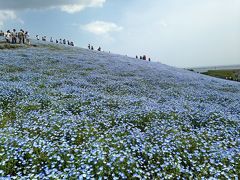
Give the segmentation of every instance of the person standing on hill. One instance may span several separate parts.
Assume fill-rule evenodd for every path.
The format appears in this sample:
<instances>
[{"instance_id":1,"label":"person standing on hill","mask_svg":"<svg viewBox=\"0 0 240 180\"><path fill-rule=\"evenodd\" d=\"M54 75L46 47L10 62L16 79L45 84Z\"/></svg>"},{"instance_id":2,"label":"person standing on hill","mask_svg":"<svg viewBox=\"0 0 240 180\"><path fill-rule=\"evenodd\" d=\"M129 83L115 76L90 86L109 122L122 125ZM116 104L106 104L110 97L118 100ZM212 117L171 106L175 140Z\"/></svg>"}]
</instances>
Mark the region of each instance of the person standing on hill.
<instances>
[{"instance_id":1,"label":"person standing on hill","mask_svg":"<svg viewBox=\"0 0 240 180\"><path fill-rule=\"evenodd\" d=\"M37 40L40 40L39 35L36 35Z\"/></svg>"},{"instance_id":2,"label":"person standing on hill","mask_svg":"<svg viewBox=\"0 0 240 180\"><path fill-rule=\"evenodd\" d=\"M88 45L88 49L90 50L91 49L91 45L89 43Z\"/></svg>"},{"instance_id":3,"label":"person standing on hill","mask_svg":"<svg viewBox=\"0 0 240 180\"><path fill-rule=\"evenodd\" d=\"M151 58L149 58L148 60L150 63L151 59Z\"/></svg>"},{"instance_id":4,"label":"person standing on hill","mask_svg":"<svg viewBox=\"0 0 240 180\"><path fill-rule=\"evenodd\" d=\"M44 35L42 38L42 41L46 41L47 39L46 35L45 37Z\"/></svg>"},{"instance_id":5,"label":"person standing on hill","mask_svg":"<svg viewBox=\"0 0 240 180\"><path fill-rule=\"evenodd\" d=\"M23 34L22 29L18 32L19 44L23 43Z\"/></svg>"},{"instance_id":6,"label":"person standing on hill","mask_svg":"<svg viewBox=\"0 0 240 180\"><path fill-rule=\"evenodd\" d=\"M25 36L25 32L22 28L21 32L22 30L22 40L23 44L25 44L25 40L26 40Z\"/></svg>"},{"instance_id":7,"label":"person standing on hill","mask_svg":"<svg viewBox=\"0 0 240 180\"><path fill-rule=\"evenodd\" d=\"M0 36L4 36L4 33L1 29L0 34Z\"/></svg>"},{"instance_id":8,"label":"person standing on hill","mask_svg":"<svg viewBox=\"0 0 240 180\"><path fill-rule=\"evenodd\" d=\"M11 33L12 39L12 44L16 44L17 42L17 34L16 29L13 29L13 32Z\"/></svg>"},{"instance_id":9,"label":"person standing on hill","mask_svg":"<svg viewBox=\"0 0 240 180\"><path fill-rule=\"evenodd\" d=\"M10 30L8 30L5 37L7 43L11 43L12 38L11 40L11 34Z\"/></svg>"},{"instance_id":10,"label":"person standing on hill","mask_svg":"<svg viewBox=\"0 0 240 180\"><path fill-rule=\"evenodd\" d=\"M146 55L143 55L143 60L146 60Z\"/></svg>"},{"instance_id":11,"label":"person standing on hill","mask_svg":"<svg viewBox=\"0 0 240 180\"><path fill-rule=\"evenodd\" d=\"M101 51L101 47L100 48L99 46L98 51Z\"/></svg>"},{"instance_id":12,"label":"person standing on hill","mask_svg":"<svg viewBox=\"0 0 240 180\"><path fill-rule=\"evenodd\" d=\"M94 50L94 48L95 47L91 46L91 50Z\"/></svg>"},{"instance_id":13,"label":"person standing on hill","mask_svg":"<svg viewBox=\"0 0 240 180\"><path fill-rule=\"evenodd\" d=\"M24 38L26 39L26 42L29 46L30 44L30 37L28 31L26 31L25 34Z\"/></svg>"}]
</instances>

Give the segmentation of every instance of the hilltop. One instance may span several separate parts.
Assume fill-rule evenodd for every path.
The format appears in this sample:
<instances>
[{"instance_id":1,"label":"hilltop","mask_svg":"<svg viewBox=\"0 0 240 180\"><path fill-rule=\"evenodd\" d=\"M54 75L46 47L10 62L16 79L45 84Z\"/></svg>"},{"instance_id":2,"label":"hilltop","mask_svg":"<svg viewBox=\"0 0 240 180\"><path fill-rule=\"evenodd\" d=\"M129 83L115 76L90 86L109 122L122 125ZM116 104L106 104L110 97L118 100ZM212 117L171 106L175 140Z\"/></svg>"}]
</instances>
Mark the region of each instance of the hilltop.
<instances>
[{"instance_id":1,"label":"hilltop","mask_svg":"<svg viewBox=\"0 0 240 180\"><path fill-rule=\"evenodd\" d=\"M139 179L208 178L238 178L240 170L240 102L240 83L228 81L207 76L157 63L143 61L125 56L93 51L75 47L34 42L35 47L22 46L15 49L0 49L0 177L33 178L56 178L60 179L77 178L129 179L134 178Z\"/></svg>"}]
</instances>

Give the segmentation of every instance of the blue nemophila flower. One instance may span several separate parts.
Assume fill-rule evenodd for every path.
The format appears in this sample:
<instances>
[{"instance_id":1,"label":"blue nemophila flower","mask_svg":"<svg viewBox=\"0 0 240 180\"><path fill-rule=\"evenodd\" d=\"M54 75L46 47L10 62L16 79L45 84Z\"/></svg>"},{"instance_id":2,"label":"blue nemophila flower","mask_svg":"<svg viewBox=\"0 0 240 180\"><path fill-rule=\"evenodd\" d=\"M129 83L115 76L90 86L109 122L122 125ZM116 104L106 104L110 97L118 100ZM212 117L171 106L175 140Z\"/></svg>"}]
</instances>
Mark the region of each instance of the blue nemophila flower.
<instances>
[{"instance_id":1,"label":"blue nemophila flower","mask_svg":"<svg viewBox=\"0 0 240 180\"><path fill-rule=\"evenodd\" d=\"M133 178L146 179L168 178L175 179L179 177L192 178L197 174L199 178L222 178L237 179L240 148L239 130L240 110L240 89L239 84L208 77L156 63L149 63L138 61L117 55L93 52L89 52L82 49L61 49L39 45L42 47L13 50L4 50L0 52L1 69L0 84L0 177L8 177L14 179L102 179L129 179Z\"/></svg>"}]
</instances>

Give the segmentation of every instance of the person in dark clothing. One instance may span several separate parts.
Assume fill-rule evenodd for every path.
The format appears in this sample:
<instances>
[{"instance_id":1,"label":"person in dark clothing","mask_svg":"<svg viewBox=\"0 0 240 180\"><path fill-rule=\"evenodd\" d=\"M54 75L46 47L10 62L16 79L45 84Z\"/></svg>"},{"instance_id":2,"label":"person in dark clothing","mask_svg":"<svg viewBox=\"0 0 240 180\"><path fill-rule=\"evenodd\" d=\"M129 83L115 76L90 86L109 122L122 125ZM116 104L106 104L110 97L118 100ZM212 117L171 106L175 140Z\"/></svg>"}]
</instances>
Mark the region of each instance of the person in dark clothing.
<instances>
[{"instance_id":1,"label":"person in dark clothing","mask_svg":"<svg viewBox=\"0 0 240 180\"><path fill-rule=\"evenodd\" d=\"M149 58L148 60L150 63L151 59L151 58Z\"/></svg>"},{"instance_id":2,"label":"person in dark clothing","mask_svg":"<svg viewBox=\"0 0 240 180\"><path fill-rule=\"evenodd\" d=\"M136 59L138 59L138 56L136 54Z\"/></svg>"},{"instance_id":3,"label":"person in dark clothing","mask_svg":"<svg viewBox=\"0 0 240 180\"><path fill-rule=\"evenodd\" d=\"M46 41L47 37L45 36L43 36L42 39L42 41Z\"/></svg>"},{"instance_id":4,"label":"person in dark clothing","mask_svg":"<svg viewBox=\"0 0 240 180\"><path fill-rule=\"evenodd\" d=\"M1 29L0 34L0 36L4 36L4 33Z\"/></svg>"},{"instance_id":5,"label":"person in dark clothing","mask_svg":"<svg viewBox=\"0 0 240 180\"><path fill-rule=\"evenodd\" d=\"M22 40L24 45L25 43L25 32L23 30L23 39Z\"/></svg>"},{"instance_id":6,"label":"person in dark clothing","mask_svg":"<svg viewBox=\"0 0 240 180\"><path fill-rule=\"evenodd\" d=\"M66 40L64 38L63 40L63 44L66 44Z\"/></svg>"},{"instance_id":7,"label":"person in dark clothing","mask_svg":"<svg viewBox=\"0 0 240 180\"><path fill-rule=\"evenodd\" d=\"M88 49L90 50L91 49L91 45L89 43L88 45Z\"/></svg>"},{"instance_id":8,"label":"person in dark clothing","mask_svg":"<svg viewBox=\"0 0 240 180\"><path fill-rule=\"evenodd\" d=\"M98 51L101 51L101 47L100 48L99 46Z\"/></svg>"},{"instance_id":9,"label":"person in dark clothing","mask_svg":"<svg viewBox=\"0 0 240 180\"><path fill-rule=\"evenodd\" d=\"M91 46L91 50L94 50L94 48L95 47Z\"/></svg>"},{"instance_id":10,"label":"person in dark clothing","mask_svg":"<svg viewBox=\"0 0 240 180\"><path fill-rule=\"evenodd\" d=\"M58 40L56 40L57 45L58 44Z\"/></svg>"},{"instance_id":11,"label":"person in dark clothing","mask_svg":"<svg viewBox=\"0 0 240 180\"><path fill-rule=\"evenodd\" d=\"M141 55L140 57L141 61L143 59Z\"/></svg>"},{"instance_id":12,"label":"person in dark clothing","mask_svg":"<svg viewBox=\"0 0 240 180\"><path fill-rule=\"evenodd\" d=\"M146 55L143 55L143 60L146 60Z\"/></svg>"}]
</instances>

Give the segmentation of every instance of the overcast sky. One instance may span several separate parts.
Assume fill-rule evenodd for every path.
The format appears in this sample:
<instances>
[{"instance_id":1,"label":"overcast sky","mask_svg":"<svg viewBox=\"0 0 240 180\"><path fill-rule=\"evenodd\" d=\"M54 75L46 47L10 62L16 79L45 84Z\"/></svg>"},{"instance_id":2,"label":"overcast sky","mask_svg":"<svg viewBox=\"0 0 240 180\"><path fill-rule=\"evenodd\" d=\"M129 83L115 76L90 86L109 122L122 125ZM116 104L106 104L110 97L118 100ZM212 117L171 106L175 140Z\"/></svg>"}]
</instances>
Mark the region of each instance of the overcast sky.
<instances>
[{"instance_id":1,"label":"overcast sky","mask_svg":"<svg viewBox=\"0 0 240 180\"><path fill-rule=\"evenodd\" d=\"M0 0L0 29L6 30L14 28L18 29L22 28L28 30L33 37L37 34L55 38L66 38L74 41L77 46L86 47L90 43L96 47L101 46L103 50L130 56L141 55L145 54L153 60L177 67L190 67L240 64L240 0Z\"/></svg>"}]
</instances>

